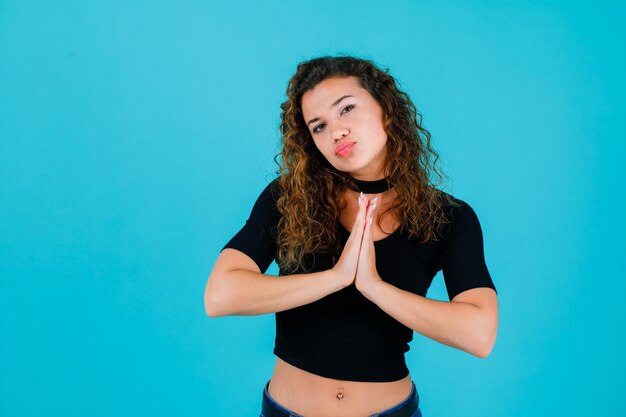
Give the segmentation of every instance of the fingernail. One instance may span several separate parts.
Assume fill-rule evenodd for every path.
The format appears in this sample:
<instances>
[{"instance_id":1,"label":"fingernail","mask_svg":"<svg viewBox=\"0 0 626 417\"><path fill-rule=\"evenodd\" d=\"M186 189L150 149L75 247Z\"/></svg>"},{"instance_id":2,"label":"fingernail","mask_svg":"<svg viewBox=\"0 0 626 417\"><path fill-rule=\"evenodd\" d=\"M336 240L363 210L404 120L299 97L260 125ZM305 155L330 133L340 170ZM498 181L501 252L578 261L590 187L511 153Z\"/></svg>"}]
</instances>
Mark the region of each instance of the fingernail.
<instances>
[{"instance_id":1,"label":"fingernail","mask_svg":"<svg viewBox=\"0 0 626 417\"><path fill-rule=\"evenodd\" d=\"M361 192L359 196L358 202L359 206L361 205L363 194L363 192Z\"/></svg>"}]
</instances>

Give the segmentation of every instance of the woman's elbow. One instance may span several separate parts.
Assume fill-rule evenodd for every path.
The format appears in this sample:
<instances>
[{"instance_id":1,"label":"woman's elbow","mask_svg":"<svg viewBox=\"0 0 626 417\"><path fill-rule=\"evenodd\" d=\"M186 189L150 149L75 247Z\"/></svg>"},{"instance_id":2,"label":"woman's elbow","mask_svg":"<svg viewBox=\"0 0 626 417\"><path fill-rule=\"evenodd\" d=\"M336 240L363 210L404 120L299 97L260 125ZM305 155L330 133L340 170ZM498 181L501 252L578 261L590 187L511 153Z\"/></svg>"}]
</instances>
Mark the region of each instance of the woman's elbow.
<instances>
[{"instance_id":1,"label":"woman's elbow","mask_svg":"<svg viewBox=\"0 0 626 417\"><path fill-rule=\"evenodd\" d=\"M496 311L483 315L484 319L479 326L478 335L476 356L483 359L487 358L491 353L495 345L498 329L498 318L497 309Z\"/></svg>"},{"instance_id":2,"label":"woman's elbow","mask_svg":"<svg viewBox=\"0 0 626 417\"><path fill-rule=\"evenodd\" d=\"M486 359L491 353L495 345L496 338L496 334L497 333L493 332L489 334L483 335L480 342L477 347L473 353L477 357L482 359Z\"/></svg>"},{"instance_id":3,"label":"woman's elbow","mask_svg":"<svg viewBox=\"0 0 626 417\"><path fill-rule=\"evenodd\" d=\"M204 304L205 312L208 316L213 318L220 317L225 315L220 307L223 303L220 301L221 297L216 289L212 287L208 282L204 294Z\"/></svg>"},{"instance_id":4,"label":"woman's elbow","mask_svg":"<svg viewBox=\"0 0 626 417\"><path fill-rule=\"evenodd\" d=\"M219 317L221 316L216 307L214 303L210 302L205 296L204 302L205 312L207 316L214 318Z\"/></svg>"},{"instance_id":5,"label":"woman's elbow","mask_svg":"<svg viewBox=\"0 0 626 417\"><path fill-rule=\"evenodd\" d=\"M493 348L493 343L492 345L488 345L481 347L481 349L476 351L474 354L477 357L482 359L486 359L491 353Z\"/></svg>"}]
</instances>

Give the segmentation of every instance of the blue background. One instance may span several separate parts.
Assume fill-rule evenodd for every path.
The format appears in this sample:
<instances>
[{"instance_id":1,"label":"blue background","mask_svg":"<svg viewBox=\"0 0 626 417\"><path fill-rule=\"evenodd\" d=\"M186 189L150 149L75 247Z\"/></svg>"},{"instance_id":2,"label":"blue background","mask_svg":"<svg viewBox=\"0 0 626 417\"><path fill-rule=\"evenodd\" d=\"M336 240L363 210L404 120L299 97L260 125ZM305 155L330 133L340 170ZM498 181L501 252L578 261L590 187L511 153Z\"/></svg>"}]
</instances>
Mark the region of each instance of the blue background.
<instances>
[{"instance_id":1,"label":"blue background","mask_svg":"<svg viewBox=\"0 0 626 417\"><path fill-rule=\"evenodd\" d=\"M273 369L274 316L208 318L204 311L202 291L221 246L243 225L258 194L274 176L280 108L287 82L299 62L321 54L352 53L389 68L422 113L451 182L446 190L471 204L482 222L487 263L499 292L500 326L493 354L483 360L416 334L406 359L421 396L424 416L610 416L623 409L620 388L624 374L625 213L624 132L625 89L624 30L625 7L617 2L465 1L452 2L274 1L105 1L47 2L0 0L0 214L1 340L0 415L5 416L217 416L257 416L263 387ZM428 296L447 301L442 276L438 274Z\"/></svg>"}]
</instances>

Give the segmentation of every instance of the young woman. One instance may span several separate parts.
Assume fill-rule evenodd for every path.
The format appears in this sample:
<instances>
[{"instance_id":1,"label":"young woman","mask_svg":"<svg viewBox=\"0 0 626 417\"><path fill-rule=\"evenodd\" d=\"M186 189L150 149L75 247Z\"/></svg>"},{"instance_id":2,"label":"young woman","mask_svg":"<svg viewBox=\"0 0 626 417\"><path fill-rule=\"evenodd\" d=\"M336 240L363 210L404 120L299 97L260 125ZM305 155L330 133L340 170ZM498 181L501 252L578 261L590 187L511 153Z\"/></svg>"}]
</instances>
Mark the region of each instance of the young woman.
<instances>
[{"instance_id":1,"label":"young woman","mask_svg":"<svg viewBox=\"0 0 626 417\"><path fill-rule=\"evenodd\" d=\"M300 64L287 87L287 99L282 105L282 148L277 177L261 192L245 225L223 248L208 279L204 301L208 316L276 314L275 369L263 392L261 416L351 417L366 416L421 416L419 396L403 357L414 332L485 359L495 343L498 319L497 294L484 259L482 231L475 212L467 203L439 190L431 177L444 178L436 166L438 155L430 146L430 135L421 125L421 117L408 96L399 89L393 77L367 60L346 56L317 58ZM442 270L450 303L424 298L437 271ZM279 277L263 274L274 259L279 266Z\"/></svg>"}]
</instances>

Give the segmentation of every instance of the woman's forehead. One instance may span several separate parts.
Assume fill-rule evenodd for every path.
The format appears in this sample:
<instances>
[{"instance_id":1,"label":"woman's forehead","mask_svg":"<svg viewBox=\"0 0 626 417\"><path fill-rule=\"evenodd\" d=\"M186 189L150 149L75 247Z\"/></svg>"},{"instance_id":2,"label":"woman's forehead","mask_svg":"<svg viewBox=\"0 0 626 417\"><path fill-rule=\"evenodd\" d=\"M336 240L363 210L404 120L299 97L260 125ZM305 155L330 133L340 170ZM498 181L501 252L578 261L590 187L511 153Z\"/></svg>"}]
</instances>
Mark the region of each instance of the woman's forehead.
<instances>
[{"instance_id":1,"label":"woman's forehead","mask_svg":"<svg viewBox=\"0 0 626 417\"><path fill-rule=\"evenodd\" d=\"M328 111L336 101L345 96L361 97L366 91L361 86L357 78L353 76L348 77L334 77L323 80L314 87L303 94L301 102L302 111L304 115L311 115L311 113Z\"/></svg>"}]
</instances>

